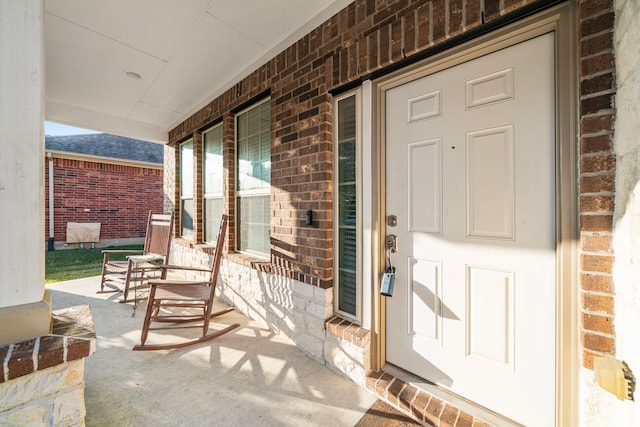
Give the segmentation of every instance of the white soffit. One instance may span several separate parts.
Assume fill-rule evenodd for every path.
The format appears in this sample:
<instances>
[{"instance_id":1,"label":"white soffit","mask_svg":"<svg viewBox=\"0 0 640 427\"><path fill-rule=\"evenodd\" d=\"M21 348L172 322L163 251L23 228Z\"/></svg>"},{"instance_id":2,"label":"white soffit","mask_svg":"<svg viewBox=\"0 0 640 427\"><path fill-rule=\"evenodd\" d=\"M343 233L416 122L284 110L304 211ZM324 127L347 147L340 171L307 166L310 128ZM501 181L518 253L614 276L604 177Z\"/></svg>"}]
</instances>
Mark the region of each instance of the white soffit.
<instances>
[{"instance_id":1,"label":"white soffit","mask_svg":"<svg viewBox=\"0 0 640 427\"><path fill-rule=\"evenodd\" d=\"M101 0L45 0L45 46L46 66L45 91L47 120L163 143L169 130L265 62L349 4L351 0ZM143 79L128 78L126 71L139 72Z\"/></svg>"}]
</instances>

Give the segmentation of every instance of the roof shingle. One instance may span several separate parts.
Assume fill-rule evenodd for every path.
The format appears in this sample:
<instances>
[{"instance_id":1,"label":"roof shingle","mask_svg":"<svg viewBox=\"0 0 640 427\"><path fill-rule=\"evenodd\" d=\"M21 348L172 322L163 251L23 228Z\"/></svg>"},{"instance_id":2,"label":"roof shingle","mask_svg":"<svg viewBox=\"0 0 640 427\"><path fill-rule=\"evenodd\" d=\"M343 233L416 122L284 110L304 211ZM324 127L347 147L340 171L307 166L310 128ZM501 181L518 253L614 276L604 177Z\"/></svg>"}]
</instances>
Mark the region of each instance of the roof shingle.
<instances>
[{"instance_id":1,"label":"roof shingle","mask_svg":"<svg viewBox=\"0 0 640 427\"><path fill-rule=\"evenodd\" d=\"M112 158L135 161L163 164L163 154L164 150L161 144L138 140L115 135L102 133L90 134L59 136L46 136L45 141L45 146L46 150L54 150Z\"/></svg>"}]
</instances>

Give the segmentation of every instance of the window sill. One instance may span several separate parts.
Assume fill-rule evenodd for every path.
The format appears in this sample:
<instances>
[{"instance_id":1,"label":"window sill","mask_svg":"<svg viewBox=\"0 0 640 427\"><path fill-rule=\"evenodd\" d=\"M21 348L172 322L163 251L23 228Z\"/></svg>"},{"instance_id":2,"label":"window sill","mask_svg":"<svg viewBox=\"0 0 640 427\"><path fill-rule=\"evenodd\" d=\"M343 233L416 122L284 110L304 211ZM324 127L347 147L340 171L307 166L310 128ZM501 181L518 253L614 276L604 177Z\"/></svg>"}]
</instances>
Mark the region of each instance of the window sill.
<instances>
[{"instance_id":1,"label":"window sill","mask_svg":"<svg viewBox=\"0 0 640 427\"><path fill-rule=\"evenodd\" d=\"M231 262L260 271L270 272L268 268L271 264L269 260L261 257L254 256L239 252L230 252L226 254L225 258Z\"/></svg>"},{"instance_id":2,"label":"window sill","mask_svg":"<svg viewBox=\"0 0 640 427\"><path fill-rule=\"evenodd\" d=\"M239 252L228 252L223 256L227 261L265 273L273 274L291 279L324 289L331 288L333 285L332 280L324 280L295 270L286 262L271 261L262 257ZM178 237L174 239L174 244L184 247L210 254L215 250L215 246L207 243L198 243Z\"/></svg>"},{"instance_id":3,"label":"window sill","mask_svg":"<svg viewBox=\"0 0 640 427\"><path fill-rule=\"evenodd\" d=\"M361 348L366 347L370 341L370 331L356 324L337 316L334 316L325 322L325 327L329 334L343 340L351 343Z\"/></svg>"}]
</instances>

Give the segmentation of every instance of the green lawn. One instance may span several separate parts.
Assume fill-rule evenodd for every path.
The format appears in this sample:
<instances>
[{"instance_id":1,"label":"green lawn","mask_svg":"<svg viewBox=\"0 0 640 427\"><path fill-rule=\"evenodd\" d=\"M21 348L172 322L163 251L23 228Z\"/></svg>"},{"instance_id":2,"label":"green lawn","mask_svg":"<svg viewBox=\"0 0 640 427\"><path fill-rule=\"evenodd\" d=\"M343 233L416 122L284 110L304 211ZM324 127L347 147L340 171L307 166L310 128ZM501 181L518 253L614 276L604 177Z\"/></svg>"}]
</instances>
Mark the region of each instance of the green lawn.
<instances>
[{"instance_id":1,"label":"green lawn","mask_svg":"<svg viewBox=\"0 0 640 427\"><path fill-rule=\"evenodd\" d=\"M88 249L75 249L51 251L46 252L45 283L50 283L100 275L101 273L103 257L102 251L108 249L134 249L141 250L144 245L128 245L126 246L115 246L102 248ZM111 254L110 260L126 259L126 254Z\"/></svg>"}]
</instances>

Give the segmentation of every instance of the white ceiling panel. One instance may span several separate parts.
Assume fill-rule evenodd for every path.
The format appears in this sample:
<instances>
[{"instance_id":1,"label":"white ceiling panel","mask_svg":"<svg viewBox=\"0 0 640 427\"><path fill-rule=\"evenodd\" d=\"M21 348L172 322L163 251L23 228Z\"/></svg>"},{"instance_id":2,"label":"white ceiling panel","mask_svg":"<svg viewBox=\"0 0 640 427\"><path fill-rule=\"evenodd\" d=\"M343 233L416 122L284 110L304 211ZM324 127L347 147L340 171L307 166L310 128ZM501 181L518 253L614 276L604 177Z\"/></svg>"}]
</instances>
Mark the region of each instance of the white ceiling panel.
<instances>
[{"instance_id":1,"label":"white ceiling panel","mask_svg":"<svg viewBox=\"0 0 640 427\"><path fill-rule=\"evenodd\" d=\"M201 88L207 88L211 91L215 90L223 83L231 79L250 62L252 58L263 55L265 49L252 40L210 15L206 13L194 30L189 40L185 44L185 48L176 53L173 60L168 63L148 93L144 96L143 101L149 104L166 108L183 113L187 112L194 104L202 101L206 97ZM234 49L228 49L229 40L233 40Z\"/></svg>"},{"instance_id":2,"label":"white ceiling panel","mask_svg":"<svg viewBox=\"0 0 640 427\"><path fill-rule=\"evenodd\" d=\"M138 101L152 81L164 67L164 62L77 25L69 23L55 16L45 15L46 97L60 102L73 105L87 105L90 109L111 114L126 114ZM134 80L124 73L131 68L146 77L141 80ZM57 46L64 46L63 55L54 55Z\"/></svg>"},{"instance_id":3,"label":"white ceiling panel","mask_svg":"<svg viewBox=\"0 0 640 427\"><path fill-rule=\"evenodd\" d=\"M47 12L114 40L166 61L178 50L209 5L211 0L45 0L45 8Z\"/></svg>"},{"instance_id":4,"label":"white ceiling panel","mask_svg":"<svg viewBox=\"0 0 640 427\"><path fill-rule=\"evenodd\" d=\"M144 103L145 102L138 102L133 108L128 117L129 118L135 121L149 123L158 126L166 127L166 123L175 123L184 115L166 108L162 108Z\"/></svg>"},{"instance_id":5,"label":"white ceiling panel","mask_svg":"<svg viewBox=\"0 0 640 427\"><path fill-rule=\"evenodd\" d=\"M208 10L212 15L225 22L232 27L238 29L266 48L272 48L293 33L311 16L316 16L334 2L327 0L317 0L311 1L289 0L252 1L242 0L213 0ZM247 4L246 8L239 7L239 3ZM272 24L278 22L277 27Z\"/></svg>"},{"instance_id":6,"label":"white ceiling panel","mask_svg":"<svg viewBox=\"0 0 640 427\"><path fill-rule=\"evenodd\" d=\"M45 119L151 141L166 141L168 131L315 27L349 4L351 0L45 0ZM134 71L142 75L141 79L128 78L124 71Z\"/></svg>"}]
</instances>

